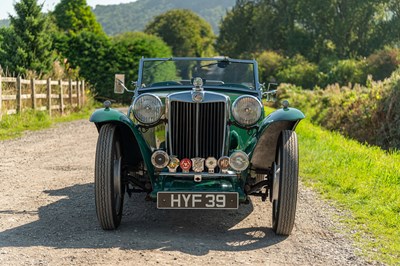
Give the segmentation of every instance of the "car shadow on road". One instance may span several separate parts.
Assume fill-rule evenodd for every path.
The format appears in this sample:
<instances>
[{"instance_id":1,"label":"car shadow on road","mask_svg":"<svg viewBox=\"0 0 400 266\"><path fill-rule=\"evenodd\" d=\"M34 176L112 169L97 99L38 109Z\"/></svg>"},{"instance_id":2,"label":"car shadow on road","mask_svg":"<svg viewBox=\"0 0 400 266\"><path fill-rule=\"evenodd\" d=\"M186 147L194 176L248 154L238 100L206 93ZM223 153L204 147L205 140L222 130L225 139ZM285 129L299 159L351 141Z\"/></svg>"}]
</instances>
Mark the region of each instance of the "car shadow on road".
<instances>
[{"instance_id":1,"label":"car shadow on road","mask_svg":"<svg viewBox=\"0 0 400 266\"><path fill-rule=\"evenodd\" d=\"M200 256L213 250L220 251L242 251L253 250L267 247L283 241L285 237L275 235L270 227L256 227L246 220L253 210L253 204L241 205L239 210L231 211L205 210L156 210L156 203L144 201L145 194L136 194L125 200L123 220L118 230L112 231L103 231L97 221L94 202L94 184L86 184L82 185L76 185L57 190L45 191L49 196L64 197L57 201L38 209L38 220L0 232L0 247L47 246L57 248L118 248L126 250L150 250L155 249L171 251L177 251ZM36 215L22 210L10 210L0 207L0 214L13 216L24 215ZM265 215L263 219L270 219L270 215Z\"/></svg>"}]
</instances>

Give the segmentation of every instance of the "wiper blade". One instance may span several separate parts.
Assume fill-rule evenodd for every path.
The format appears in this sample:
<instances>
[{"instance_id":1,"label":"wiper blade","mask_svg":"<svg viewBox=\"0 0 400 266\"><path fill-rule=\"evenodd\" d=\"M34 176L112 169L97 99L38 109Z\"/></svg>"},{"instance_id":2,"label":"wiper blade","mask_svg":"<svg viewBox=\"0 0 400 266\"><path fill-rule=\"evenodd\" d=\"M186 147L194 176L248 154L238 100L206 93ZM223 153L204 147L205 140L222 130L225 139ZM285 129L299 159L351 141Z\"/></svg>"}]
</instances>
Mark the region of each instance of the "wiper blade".
<instances>
[{"instance_id":1,"label":"wiper blade","mask_svg":"<svg viewBox=\"0 0 400 266\"><path fill-rule=\"evenodd\" d=\"M199 67L200 69L205 67L217 65L220 68L226 68L231 62L227 59L222 59L224 60L220 60L216 62L204 65L202 65Z\"/></svg>"},{"instance_id":2,"label":"wiper blade","mask_svg":"<svg viewBox=\"0 0 400 266\"><path fill-rule=\"evenodd\" d=\"M158 66L163 64L167 62L172 60L172 57L171 57L167 59L154 65L152 65L144 69L144 73L145 72L156 67L158 67Z\"/></svg>"}]
</instances>

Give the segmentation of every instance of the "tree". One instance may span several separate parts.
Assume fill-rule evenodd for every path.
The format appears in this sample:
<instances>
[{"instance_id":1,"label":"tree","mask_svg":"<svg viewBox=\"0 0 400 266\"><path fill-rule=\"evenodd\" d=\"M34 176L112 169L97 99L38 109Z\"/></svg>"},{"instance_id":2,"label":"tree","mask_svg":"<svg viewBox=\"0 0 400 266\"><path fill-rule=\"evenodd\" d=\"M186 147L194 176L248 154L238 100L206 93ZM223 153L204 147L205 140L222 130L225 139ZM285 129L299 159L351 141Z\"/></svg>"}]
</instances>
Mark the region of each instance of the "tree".
<instances>
[{"instance_id":1,"label":"tree","mask_svg":"<svg viewBox=\"0 0 400 266\"><path fill-rule=\"evenodd\" d=\"M238 0L235 6L227 15L221 23L220 35L216 42L219 51L230 56L239 56L267 50L281 51L286 55L292 56L298 54L305 56L309 61L318 62L326 57L340 59L367 56L376 50L381 49L386 45L397 44L400 40L400 5L398 0L289 0Z\"/></svg>"},{"instance_id":2,"label":"tree","mask_svg":"<svg viewBox=\"0 0 400 266\"><path fill-rule=\"evenodd\" d=\"M297 1L291 0L280 0L276 1L258 0L238 0L232 10L229 11L223 20L220 27L220 34L217 40L217 48L219 52L234 57L249 57L252 53L267 50L284 51L286 55L306 54L310 47L310 41L305 31L296 24Z\"/></svg>"},{"instance_id":3,"label":"tree","mask_svg":"<svg viewBox=\"0 0 400 266\"><path fill-rule=\"evenodd\" d=\"M393 15L388 14L393 12L389 8L389 0L361 0L357 1L337 0L302 0L299 4L299 11L297 17L298 23L304 27L314 41L315 52L314 57L317 60L324 56L324 51L327 44L331 46L339 58L346 58L360 56L367 56L377 49L383 48L385 44L390 42L390 36L385 36L387 32L382 32L383 24L390 24L390 28L397 28L400 26L394 24ZM375 38L379 35L379 40Z\"/></svg>"},{"instance_id":4,"label":"tree","mask_svg":"<svg viewBox=\"0 0 400 266\"><path fill-rule=\"evenodd\" d=\"M233 57L239 57L247 52L250 52L258 50L259 41L257 40L256 25L254 22L257 7L254 3L242 0L238 0L235 6L227 14L220 26L220 33L216 45L217 49L221 54ZM243 36L252 36L252 38L243 38Z\"/></svg>"},{"instance_id":5,"label":"tree","mask_svg":"<svg viewBox=\"0 0 400 266\"><path fill-rule=\"evenodd\" d=\"M50 24L47 17L41 12L42 6L37 4L37 0L22 0L14 5L16 16L10 16L10 28L2 30L4 40L0 49L0 59L2 60L3 68L6 67L11 72L16 72L20 74L25 74L29 69L38 73L49 73L53 60L51 48L52 44L51 39L48 33Z\"/></svg>"},{"instance_id":6,"label":"tree","mask_svg":"<svg viewBox=\"0 0 400 266\"><path fill-rule=\"evenodd\" d=\"M143 56L148 57L171 57L171 50L160 38L142 33L126 33L115 37L111 39L106 36L87 31L82 31L69 37L66 45L60 48L64 49L60 52L68 59L68 62L71 67L80 69L80 75L86 79L94 88L93 92L99 99L109 98L127 101L131 99L132 95L127 94L120 96L113 94L114 76L117 73L127 74L127 80L137 80L137 75L139 59Z\"/></svg>"},{"instance_id":7,"label":"tree","mask_svg":"<svg viewBox=\"0 0 400 266\"><path fill-rule=\"evenodd\" d=\"M115 58L118 63L119 73L126 74L128 80L137 80L139 61L142 57L150 58L151 57L168 57L172 56L171 48L160 38L156 36L151 35L140 32L128 32L123 34L118 35L112 38L114 54Z\"/></svg>"},{"instance_id":8,"label":"tree","mask_svg":"<svg viewBox=\"0 0 400 266\"><path fill-rule=\"evenodd\" d=\"M193 12L189 10L181 9L177 9L169 11L154 18L152 22L146 26L145 33L153 34L160 37L171 47L174 56L191 56L198 57L211 56L214 54L213 45L215 37L210 25L210 24Z\"/></svg>"},{"instance_id":9,"label":"tree","mask_svg":"<svg viewBox=\"0 0 400 266\"><path fill-rule=\"evenodd\" d=\"M90 31L97 34L104 34L101 25L97 21L95 16L91 9L87 4L86 0L61 0L59 4L57 4L53 13L56 19L56 23L59 28L64 31L69 32L77 32L85 30Z\"/></svg>"},{"instance_id":10,"label":"tree","mask_svg":"<svg viewBox=\"0 0 400 266\"><path fill-rule=\"evenodd\" d=\"M71 68L79 69L79 74L92 85L95 91L92 92L95 94L102 94L101 96L106 96L111 95L113 86L113 75L118 71L117 63L115 59L111 41L106 35L101 35L88 31L84 30L70 36L66 40L66 45L59 47L61 54L68 59L67 61ZM107 90L111 92L105 95L101 92L107 91Z\"/></svg>"}]
</instances>

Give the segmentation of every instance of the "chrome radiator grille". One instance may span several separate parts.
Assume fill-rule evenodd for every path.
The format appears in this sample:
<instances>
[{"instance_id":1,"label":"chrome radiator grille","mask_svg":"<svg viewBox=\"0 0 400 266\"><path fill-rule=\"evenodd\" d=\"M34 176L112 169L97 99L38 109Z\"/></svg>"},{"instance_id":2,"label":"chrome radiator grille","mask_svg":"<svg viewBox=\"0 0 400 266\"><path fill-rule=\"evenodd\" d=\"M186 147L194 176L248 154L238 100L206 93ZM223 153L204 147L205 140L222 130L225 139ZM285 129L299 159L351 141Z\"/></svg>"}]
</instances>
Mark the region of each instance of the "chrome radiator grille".
<instances>
[{"instance_id":1,"label":"chrome radiator grille","mask_svg":"<svg viewBox=\"0 0 400 266\"><path fill-rule=\"evenodd\" d=\"M223 154L226 123L225 119L226 115L226 108L224 102L199 103L172 101L170 107L170 119L169 123L170 145L170 153L176 156L180 159L197 157L206 158L211 156L219 159Z\"/></svg>"}]
</instances>

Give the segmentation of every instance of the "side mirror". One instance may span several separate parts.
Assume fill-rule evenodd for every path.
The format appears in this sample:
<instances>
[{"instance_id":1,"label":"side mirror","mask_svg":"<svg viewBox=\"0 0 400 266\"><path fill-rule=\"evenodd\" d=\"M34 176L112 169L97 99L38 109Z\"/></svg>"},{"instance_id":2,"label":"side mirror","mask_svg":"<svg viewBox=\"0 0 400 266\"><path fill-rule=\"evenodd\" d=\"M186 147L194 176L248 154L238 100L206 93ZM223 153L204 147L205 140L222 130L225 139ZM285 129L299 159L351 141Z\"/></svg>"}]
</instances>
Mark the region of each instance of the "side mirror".
<instances>
[{"instance_id":1,"label":"side mirror","mask_svg":"<svg viewBox=\"0 0 400 266\"><path fill-rule=\"evenodd\" d=\"M125 75L123 74L115 74L114 92L114 93L119 94L123 94L126 88L124 84L125 79Z\"/></svg>"},{"instance_id":2,"label":"side mirror","mask_svg":"<svg viewBox=\"0 0 400 266\"><path fill-rule=\"evenodd\" d=\"M268 86L266 91L262 93L263 98L265 96L267 101L275 101L275 97L274 96L276 95L278 86L280 84L276 83L268 83Z\"/></svg>"}]
</instances>

